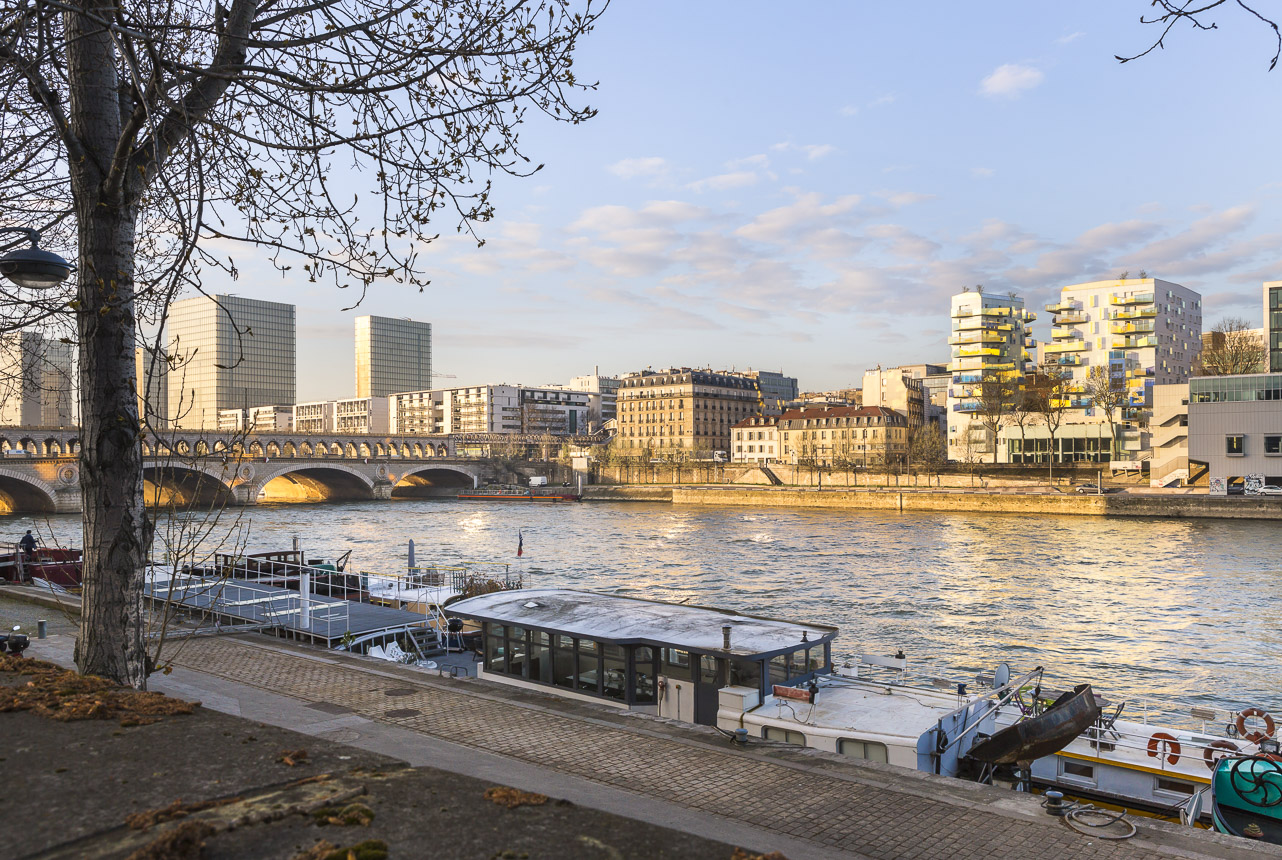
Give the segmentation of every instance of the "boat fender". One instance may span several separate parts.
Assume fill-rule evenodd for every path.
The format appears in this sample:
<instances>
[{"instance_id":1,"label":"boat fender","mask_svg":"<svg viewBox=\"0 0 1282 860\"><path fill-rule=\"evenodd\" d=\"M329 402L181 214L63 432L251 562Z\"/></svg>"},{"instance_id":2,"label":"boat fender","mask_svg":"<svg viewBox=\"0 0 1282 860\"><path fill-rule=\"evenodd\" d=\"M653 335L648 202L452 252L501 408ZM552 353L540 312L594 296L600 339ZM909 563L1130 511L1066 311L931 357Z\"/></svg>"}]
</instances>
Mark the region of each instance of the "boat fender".
<instances>
[{"instance_id":1,"label":"boat fender","mask_svg":"<svg viewBox=\"0 0 1282 860\"><path fill-rule=\"evenodd\" d=\"M1258 744L1261 740L1273 737L1275 733L1276 725L1274 718L1267 712L1257 707L1252 707L1243 710L1238 714L1235 723L1238 734L1244 737L1249 742ZM1264 720L1265 728L1263 732L1256 730L1248 733L1246 719L1253 716L1260 717Z\"/></svg>"},{"instance_id":2,"label":"boat fender","mask_svg":"<svg viewBox=\"0 0 1282 860\"><path fill-rule=\"evenodd\" d=\"M1228 755L1236 754L1239 750L1236 744L1226 740L1213 740L1204 749L1203 757L1207 766L1210 770L1214 771L1220 758L1225 757L1215 755L1215 750L1224 750Z\"/></svg>"},{"instance_id":3,"label":"boat fender","mask_svg":"<svg viewBox=\"0 0 1282 860\"><path fill-rule=\"evenodd\" d=\"M1147 745L1147 753L1149 757L1159 758L1165 754L1168 764L1175 765L1180 760L1181 752L1181 745L1176 737L1166 732L1156 732L1150 738Z\"/></svg>"},{"instance_id":4,"label":"boat fender","mask_svg":"<svg viewBox=\"0 0 1282 860\"><path fill-rule=\"evenodd\" d=\"M947 750L949 743L949 739L946 732L940 727L937 732L936 747L937 755L943 755Z\"/></svg>"}]
</instances>

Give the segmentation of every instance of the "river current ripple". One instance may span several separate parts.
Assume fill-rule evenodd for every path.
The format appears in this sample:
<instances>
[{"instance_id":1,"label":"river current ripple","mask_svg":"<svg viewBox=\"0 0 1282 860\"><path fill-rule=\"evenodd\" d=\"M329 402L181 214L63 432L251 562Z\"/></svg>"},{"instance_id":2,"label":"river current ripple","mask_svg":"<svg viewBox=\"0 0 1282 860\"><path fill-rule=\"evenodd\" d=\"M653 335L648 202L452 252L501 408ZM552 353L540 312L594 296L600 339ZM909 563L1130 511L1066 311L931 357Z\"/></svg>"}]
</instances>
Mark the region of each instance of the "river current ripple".
<instances>
[{"instance_id":1,"label":"river current ripple","mask_svg":"<svg viewBox=\"0 0 1282 860\"><path fill-rule=\"evenodd\" d=\"M1256 705L1282 713L1282 564L1278 558L1278 526L1270 522L834 511L783 508L689 507L639 503L528 504L418 500L270 506L225 511L216 533L238 523L248 552L288 548L297 534L310 556L333 556L350 549L354 568L383 572L403 570L411 538L420 564L484 561L508 562L523 573L528 584L578 588L733 609L757 614L840 626L833 654L839 659L862 653L892 654L902 647L913 666L929 665L965 678L1007 661L1018 671L1042 665L1054 685L1089 681L1111 699L1141 696L1230 708ZM0 516L0 529L16 538L28 527L79 547L79 517ZM518 530L524 535L524 556L516 558Z\"/></svg>"}]
</instances>

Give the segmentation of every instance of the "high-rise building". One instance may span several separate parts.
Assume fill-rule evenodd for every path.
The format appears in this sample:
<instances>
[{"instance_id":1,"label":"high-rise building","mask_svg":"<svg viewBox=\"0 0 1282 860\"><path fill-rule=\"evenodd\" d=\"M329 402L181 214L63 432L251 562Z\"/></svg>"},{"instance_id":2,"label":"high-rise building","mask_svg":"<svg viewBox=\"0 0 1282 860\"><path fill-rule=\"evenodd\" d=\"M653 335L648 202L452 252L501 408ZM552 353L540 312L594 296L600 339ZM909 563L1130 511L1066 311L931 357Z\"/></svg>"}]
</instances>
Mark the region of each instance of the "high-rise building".
<instances>
[{"instance_id":1,"label":"high-rise building","mask_svg":"<svg viewBox=\"0 0 1282 860\"><path fill-rule=\"evenodd\" d=\"M431 323L375 316L362 316L355 319L356 398L384 397L397 393L432 389L431 350Z\"/></svg>"},{"instance_id":2,"label":"high-rise building","mask_svg":"<svg viewBox=\"0 0 1282 860\"><path fill-rule=\"evenodd\" d=\"M636 454L649 450L657 454L683 450L697 452L731 451L733 425L760 411L760 395L756 380L739 375L686 368L673 368L657 372L648 370L624 375L618 395L618 440L624 451Z\"/></svg>"},{"instance_id":3,"label":"high-rise building","mask_svg":"<svg viewBox=\"0 0 1282 860\"><path fill-rule=\"evenodd\" d=\"M73 424L73 382L72 349L70 345L36 332L17 331L0 335L0 425L17 426L67 427Z\"/></svg>"},{"instance_id":4,"label":"high-rise building","mask_svg":"<svg viewBox=\"0 0 1282 860\"><path fill-rule=\"evenodd\" d=\"M135 348L135 366L139 416L143 426L149 425L156 429L167 427L169 418L167 390L168 380L168 365L163 350L155 350L150 347Z\"/></svg>"},{"instance_id":5,"label":"high-rise building","mask_svg":"<svg viewBox=\"0 0 1282 860\"><path fill-rule=\"evenodd\" d=\"M953 375L948 397L948 455L951 460L968 461L990 459L998 441L980 419L983 414L998 415L1022 388L1024 377L1031 369L1030 351L1035 347L1029 328L1036 315L1026 310L1022 298L1014 294L1000 295L975 290L959 293L951 297L952 334L949 339L952 359L949 368Z\"/></svg>"},{"instance_id":6,"label":"high-rise building","mask_svg":"<svg viewBox=\"0 0 1282 860\"><path fill-rule=\"evenodd\" d=\"M1269 353L1267 369L1270 373L1282 372L1282 281L1270 281L1263 284L1264 308L1264 330Z\"/></svg>"},{"instance_id":7,"label":"high-rise building","mask_svg":"<svg viewBox=\"0 0 1282 860\"><path fill-rule=\"evenodd\" d=\"M177 356L176 366L169 373L167 403L171 426L179 428L217 428L220 409L245 409L264 404L293 404L296 398L295 309L293 305L228 295L186 298L172 305L168 322L170 355Z\"/></svg>"},{"instance_id":8,"label":"high-rise building","mask_svg":"<svg viewBox=\"0 0 1282 860\"><path fill-rule=\"evenodd\" d=\"M1062 287L1060 299L1046 307L1054 315L1050 341L1045 347L1045 364L1070 379L1070 408L1056 443L1055 459L1084 459L1138 463L1149 452L1154 386L1185 383L1202 345L1202 303L1200 294L1178 284L1159 279L1145 278L1090 282ZM1109 425L1109 415L1087 395L1087 383L1094 368L1103 368L1116 387L1125 391L1123 402L1112 416L1112 427L1099 434L1099 425ZM1082 436L1084 445L1074 440Z\"/></svg>"}]
</instances>

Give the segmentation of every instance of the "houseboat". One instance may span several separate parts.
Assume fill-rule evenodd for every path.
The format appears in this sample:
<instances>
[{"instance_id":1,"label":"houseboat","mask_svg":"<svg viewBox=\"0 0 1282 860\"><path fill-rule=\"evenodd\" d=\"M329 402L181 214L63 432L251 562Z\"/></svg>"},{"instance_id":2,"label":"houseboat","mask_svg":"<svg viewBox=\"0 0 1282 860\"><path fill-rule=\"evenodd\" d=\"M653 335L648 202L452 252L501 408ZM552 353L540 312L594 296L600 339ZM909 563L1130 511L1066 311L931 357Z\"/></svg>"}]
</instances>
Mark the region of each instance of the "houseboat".
<instances>
[{"instance_id":1,"label":"houseboat","mask_svg":"<svg viewBox=\"0 0 1282 860\"><path fill-rule=\"evenodd\" d=\"M29 555L15 545L12 552L0 554L0 580L18 583L31 582L37 584L45 583L65 590L78 591L82 585L83 567L83 554L81 550L55 547L38 547Z\"/></svg>"}]
</instances>

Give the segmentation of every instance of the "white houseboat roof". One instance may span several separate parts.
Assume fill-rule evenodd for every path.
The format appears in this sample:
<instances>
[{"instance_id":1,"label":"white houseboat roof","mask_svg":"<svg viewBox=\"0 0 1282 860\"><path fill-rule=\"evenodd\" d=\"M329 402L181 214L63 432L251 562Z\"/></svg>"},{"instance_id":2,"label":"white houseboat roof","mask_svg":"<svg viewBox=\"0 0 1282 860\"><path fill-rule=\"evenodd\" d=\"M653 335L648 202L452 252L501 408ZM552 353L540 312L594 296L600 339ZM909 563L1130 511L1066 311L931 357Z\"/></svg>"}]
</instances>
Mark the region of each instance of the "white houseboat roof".
<instances>
[{"instance_id":1,"label":"white houseboat roof","mask_svg":"<svg viewBox=\"0 0 1282 860\"><path fill-rule=\"evenodd\" d=\"M548 630L579 637L618 643L640 642L685 650L724 653L722 626L731 626L731 655L752 656L796 649L803 641L820 642L835 637L839 630L834 627L761 618L720 609L683 605L579 590L543 588L495 592L451 604L446 611L478 620Z\"/></svg>"},{"instance_id":2,"label":"white houseboat roof","mask_svg":"<svg viewBox=\"0 0 1282 860\"><path fill-rule=\"evenodd\" d=\"M769 697L761 707L752 713L753 722L779 721L800 723L799 730L823 729L832 734L863 737L876 736L880 740L893 737L908 738L913 744L921 734L934 726L940 718L959 707L956 694L952 692L833 677L819 680L819 690L813 706Z\"/></svg>"}]
</instances>

